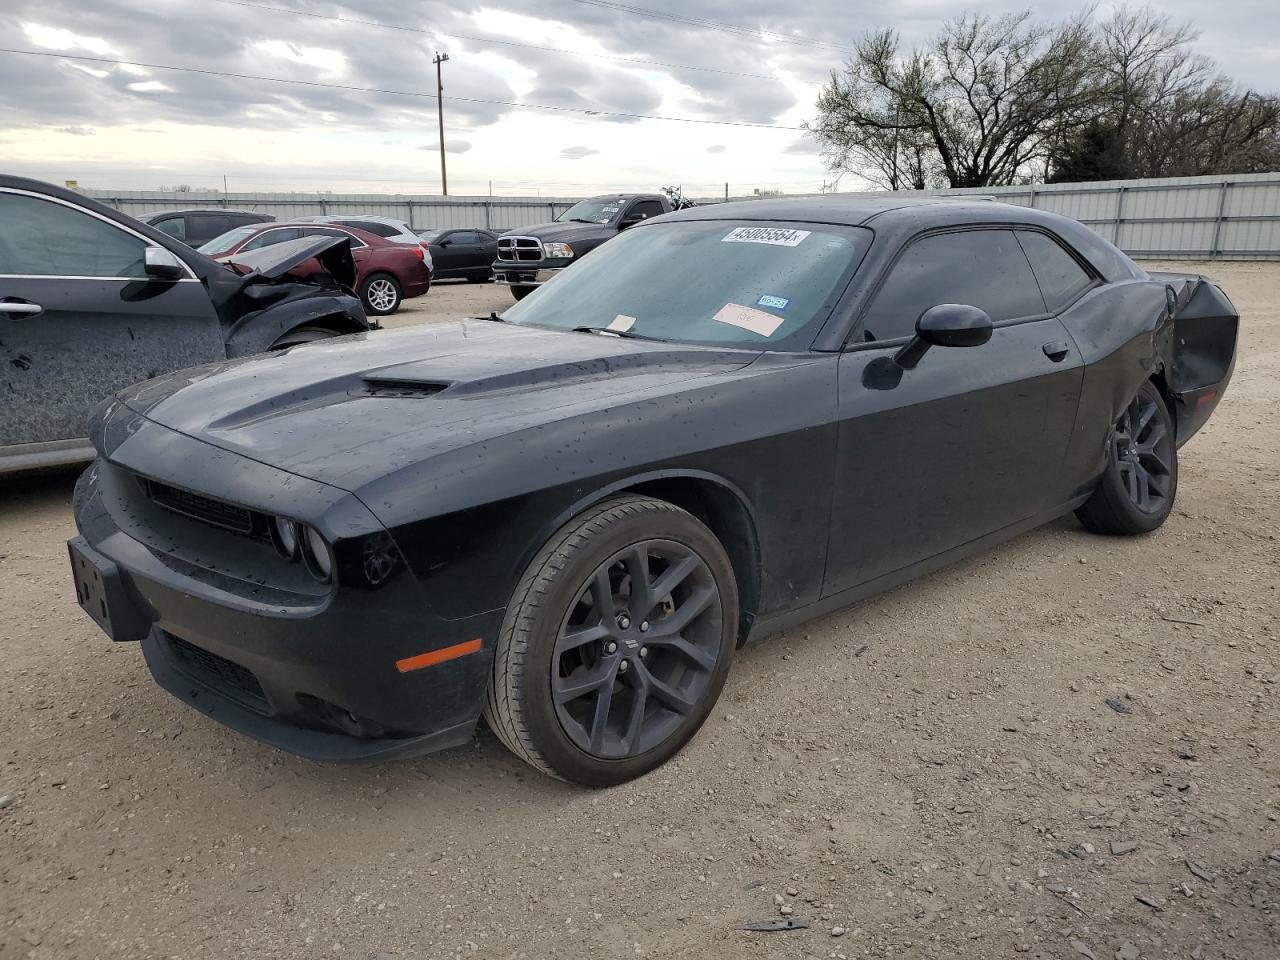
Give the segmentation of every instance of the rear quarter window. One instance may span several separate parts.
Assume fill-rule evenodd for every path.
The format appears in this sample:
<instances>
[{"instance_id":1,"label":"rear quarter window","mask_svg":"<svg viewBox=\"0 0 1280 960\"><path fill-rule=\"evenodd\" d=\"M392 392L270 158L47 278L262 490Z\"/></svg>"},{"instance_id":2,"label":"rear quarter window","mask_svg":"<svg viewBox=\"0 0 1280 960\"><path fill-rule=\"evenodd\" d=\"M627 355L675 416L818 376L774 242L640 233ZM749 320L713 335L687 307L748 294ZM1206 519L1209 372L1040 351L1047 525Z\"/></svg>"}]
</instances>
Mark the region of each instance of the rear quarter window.
<instances>
[{"instance_id":1,"label":"rear quarter window","mask_svg":"<svg viewBox=\"0 0 1280 960\"><path fill-rule=\"evenodd\" d=\"M1017 236L1031 265L1043 295L1048 311L1055 313L1066 307L1094 283L1094 279L1067 250L1051 237L1035 231L1018 231Z\"/></svg>"}]
</instances>

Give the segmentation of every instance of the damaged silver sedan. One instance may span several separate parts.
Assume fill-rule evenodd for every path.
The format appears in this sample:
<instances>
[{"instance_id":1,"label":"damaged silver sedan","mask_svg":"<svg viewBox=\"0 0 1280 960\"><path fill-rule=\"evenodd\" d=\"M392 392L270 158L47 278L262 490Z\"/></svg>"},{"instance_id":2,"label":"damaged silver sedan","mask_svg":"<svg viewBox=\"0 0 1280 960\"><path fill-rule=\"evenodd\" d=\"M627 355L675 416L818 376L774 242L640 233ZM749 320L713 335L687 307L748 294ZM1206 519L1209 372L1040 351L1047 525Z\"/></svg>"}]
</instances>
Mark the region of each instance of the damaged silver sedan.
<instances>
[{"instance_id":1,"label":"damaged silver sedan","mask_svg":"<svg viewBox=\"0 0 1280 960\"><path fill-rule=\"evenodd\" d=\"M93 456L86 436L88 415L98 401L129 384L192 365L243 356L371 329L359 300L352 294L356 273L347 238L302 238L238 257L234 268L218 263L151 227L80 194L37 181L0 175L0 426L0 473L75 462Z\"/></svg>"}]
</instances>

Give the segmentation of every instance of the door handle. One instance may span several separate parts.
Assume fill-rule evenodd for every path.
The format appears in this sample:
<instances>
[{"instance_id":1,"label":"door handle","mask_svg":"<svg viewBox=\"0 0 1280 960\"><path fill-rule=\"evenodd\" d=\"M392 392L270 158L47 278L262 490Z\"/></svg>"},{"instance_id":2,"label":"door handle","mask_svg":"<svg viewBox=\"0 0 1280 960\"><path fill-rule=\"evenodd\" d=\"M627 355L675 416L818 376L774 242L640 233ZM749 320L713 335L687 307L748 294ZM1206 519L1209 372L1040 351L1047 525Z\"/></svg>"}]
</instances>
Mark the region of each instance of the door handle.
<instances>
[{"instance_id":1,"label":"door handle","mask_svg":"<svg viewBox=\"0 0 1280 960\"><path fill-rule=\"evenodd\" d=\"M1070 351L1070 345L1065 341L1053 341L1043 344L1042 349L1045 355L1053 362L1059 362L1063 360Z\"/></svg>"},{"instance_id":2,"label":"door handle","mask_svg":"<svg viewBox=\"0 0 1280 960\"><path fill-rule=\"evenodd\" d=\"M0 301L0 313L10 320L15 321L36 317L44 312L44 308L38 304L22 301Z\"/></svg>"}]
</instances>

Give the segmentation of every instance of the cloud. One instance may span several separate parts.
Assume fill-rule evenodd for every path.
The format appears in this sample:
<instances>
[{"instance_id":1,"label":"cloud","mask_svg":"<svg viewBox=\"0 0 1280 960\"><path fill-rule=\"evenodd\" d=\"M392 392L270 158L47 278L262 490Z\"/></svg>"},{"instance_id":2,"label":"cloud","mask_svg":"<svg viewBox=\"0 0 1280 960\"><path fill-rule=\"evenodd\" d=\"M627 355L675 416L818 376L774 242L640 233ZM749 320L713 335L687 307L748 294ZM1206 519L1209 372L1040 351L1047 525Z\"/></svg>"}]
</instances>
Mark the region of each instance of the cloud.
<instances>
[{"instance_id":1,"label":"cloud","mask_svg":"<svg viewBox=\"0 0 1280 960\"><path fill-rule=\"evenodd\" d=\"M821 154L821 148L815 140L807 136L802 136L793 142L784 149L783 153L791 155L812 156L817 156Z\"/></svg>"},{"instance_id":2,"label":"cloud","mask_svg":"<svg viewBox=\"0 0 1280 960\"><path fill-rule=\"evenodd\" d=\"M598 155L600 151L590 147L580 145L576 146L565 147L560 153L561 159L577 160L594 155Z\"/></svg>"},{"instance_id":3,"label":"cloud","mask_svg":"<svg viewBox=\"0 0 1280 960\"><path fill-rule=\"evenodd\" d=\"M473 148L473 144L468 140L446 138L445 143L445 152L453 154L460 154L468 152ZM439 142L420 146L419 149L429 151L437 152L439 149Z\"/></svg>"},{"instance_id":4,"label":"cloud","mask_svg":"<svg viewBox=\"0 0 1280 960\"><path fill-rule=\"evenodd\" d=\"M92 126L84 125L76 125L57 128L57 132L75 136L90 136L94 134L95 130Z\"/></svg>"},{"instance_id":5,"label":"cloud","mask_svg":"<svg viewBox=\"0 0 1280 960\"><path fill-rule=\"evenodd\" d=\"M724 153L728 148L722 144L718 144L707 147L706 152L716 154Z\"/></svg>"}]
</instances>

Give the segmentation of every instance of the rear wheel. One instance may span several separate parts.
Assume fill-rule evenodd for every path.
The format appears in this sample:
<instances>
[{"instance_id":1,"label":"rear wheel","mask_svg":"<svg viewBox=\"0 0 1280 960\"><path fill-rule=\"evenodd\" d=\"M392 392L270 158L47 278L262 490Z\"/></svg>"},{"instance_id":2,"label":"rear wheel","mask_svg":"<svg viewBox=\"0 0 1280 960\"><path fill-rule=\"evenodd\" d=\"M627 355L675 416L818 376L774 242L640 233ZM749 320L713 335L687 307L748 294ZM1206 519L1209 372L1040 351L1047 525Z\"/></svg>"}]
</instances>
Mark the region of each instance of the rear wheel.
<instances>
[{"instance_id":1,"label":"rear wheel","mask_svg":"<svg viewBox=\"0 0 1280 960\"><path fill-rule=\"evenodd\" d=\"M380 273L368 277L361 288L361 298L367 313L380 316L393 314L401 307L402 293L399 283L390 274Z\"/></svg>"},{"instance_id":2,"label":"rear wheel","mask_svg":"<svg viewBox=\"0 0 1280 960\"><path fill-rule=\"evenodd\" d=\"M510 289L513 296L516 301L520 301L535 289L535 287L525 286L516 286L512 285Z\"/></svg>"},{"instance_id":3,"label":"rear wheel","mask_svg":"<svg viewBox=\"0 0 1280 960\"><path fill-rule=\"evenodd\" d=\"M281 350L291 347L328 339L343 335L339 332L328 328L309 326L302 326L292 329L284 334L267 349L270 351Z\"/></svg>"},{"instance_id":4,"label":"rear wheel","mask_svg":"<svg viewBox=\"0 0 1280 960\"><path fill-rule=\"evenodd\" d=\"M484 713L488 725L518 757L550 775L591 786L609 786L638 777L665 762L697 733L723 688L737 639L738 595L731 565L717 537L692 515L668 502L630 495L605 502L564 526L531 562L514 593L499 637Z\"/></svg>"},{"instance_id":5,"label":"rear wheel","mask_svg":"<svg viewBox=\"0 0 1280 960\"><path fill-rule=\"evenodd\" d=\"M1148 380L1121 415L1109 436L1107 467L1090 499L1075 512L1086 528L1096 533L1132 535L1149 532L1159 527L1171 512L1176 495L1178 470L1174 423L1159 389Z\"/></svg>"}]
</instances>

